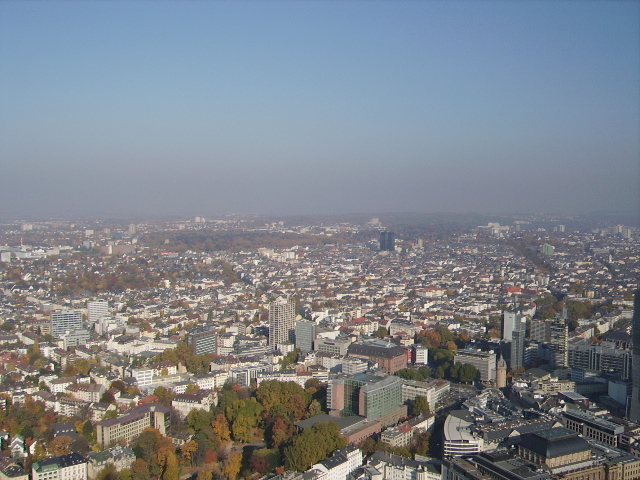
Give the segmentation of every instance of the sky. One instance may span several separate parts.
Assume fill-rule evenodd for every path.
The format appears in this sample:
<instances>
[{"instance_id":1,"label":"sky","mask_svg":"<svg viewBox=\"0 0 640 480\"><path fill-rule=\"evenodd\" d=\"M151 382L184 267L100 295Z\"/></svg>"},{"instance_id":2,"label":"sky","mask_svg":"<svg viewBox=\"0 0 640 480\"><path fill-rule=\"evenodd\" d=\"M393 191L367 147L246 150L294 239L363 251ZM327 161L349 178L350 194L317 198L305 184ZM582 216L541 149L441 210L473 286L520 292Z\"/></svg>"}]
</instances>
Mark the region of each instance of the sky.
<instances>
[{"instance_id":1,"label":"sky","mask_svg":"<svg viewBox=\"0 0 640 480\"><path fill-rule=\"evenodd\" d=\"M383 212L573 213L640 211L640 2L630 1L480 1L188 1L184 2L116 1L4 1L0 3L0 217L71 216L212 216L228 214L327 214Z\"/></svg>"}]
</instances>

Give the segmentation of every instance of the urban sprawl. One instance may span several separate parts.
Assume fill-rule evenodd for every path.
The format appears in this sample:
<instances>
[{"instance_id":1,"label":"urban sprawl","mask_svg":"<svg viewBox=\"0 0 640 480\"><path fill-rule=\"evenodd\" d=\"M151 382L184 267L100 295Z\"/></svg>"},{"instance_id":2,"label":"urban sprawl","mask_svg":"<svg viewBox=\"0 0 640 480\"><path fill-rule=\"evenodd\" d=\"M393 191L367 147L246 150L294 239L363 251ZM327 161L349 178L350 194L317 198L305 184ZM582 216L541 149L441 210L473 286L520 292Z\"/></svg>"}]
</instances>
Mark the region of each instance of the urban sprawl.
<instances>
[{"instance_id":1,"label":"urban sprawl","mask_svg":"<svg viewBox=\"0 0 640 480\"><path fill-rule=\"evenodd\" d=\"M576 226L575 218L539 215L473 224L397 222L372 218L355 221L237 217L131 222L79 221L13 222L0 225L0 479L65 480L237 479L312 480L630 480L640 478L640 230L619 223Z\"/></svg>"}]
</instances>

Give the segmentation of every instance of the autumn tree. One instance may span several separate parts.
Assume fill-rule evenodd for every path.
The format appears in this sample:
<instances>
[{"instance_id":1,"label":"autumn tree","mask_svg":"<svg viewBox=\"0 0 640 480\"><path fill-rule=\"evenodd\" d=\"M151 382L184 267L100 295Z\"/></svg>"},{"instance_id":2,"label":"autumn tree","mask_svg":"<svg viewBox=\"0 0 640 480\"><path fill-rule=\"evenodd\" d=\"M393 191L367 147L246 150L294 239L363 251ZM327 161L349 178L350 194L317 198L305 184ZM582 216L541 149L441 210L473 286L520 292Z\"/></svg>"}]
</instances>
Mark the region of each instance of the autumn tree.
<instances>
[{"instance_id":1,"label":"autumn tree","mask_svg":"<svg viewBox=\"0 0 640 480\"><path fill-rule=\"evenodd\" d=\"M222 464L221 471L221 476L229 480L235 480L240 472L242 464L242 451L232 450Z\"/></svg>"}]
</instances>

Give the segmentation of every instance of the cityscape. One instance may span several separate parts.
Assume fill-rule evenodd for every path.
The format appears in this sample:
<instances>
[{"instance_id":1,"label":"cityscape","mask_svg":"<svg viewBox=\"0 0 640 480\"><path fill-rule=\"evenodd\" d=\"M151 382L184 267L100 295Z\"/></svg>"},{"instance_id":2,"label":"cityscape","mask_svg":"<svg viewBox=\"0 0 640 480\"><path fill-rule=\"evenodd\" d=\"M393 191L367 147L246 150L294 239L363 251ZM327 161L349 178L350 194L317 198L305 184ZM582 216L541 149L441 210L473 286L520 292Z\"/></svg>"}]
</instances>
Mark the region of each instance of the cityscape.
<instances>
[{"instance_id":1,"label":"cityscape","mask_svg":"<svg viewBox=\"0 0 640 480\"><path fill-rule=\"evenodd\" d=\"M469 216L436 216L420 223L411 215L332 219L247 217L206 218L138 222L82 221L3 222L0 226L0 342L2 474L5 478L108 478L419 479L542 478L636 478L640 469L640 412L637 338L640 333L638 274L640 267L640 227L622 224L606 225L606 219L538 214L496 218L474 226Z\"/></svg>"},{"instance_id":2,"label":"cityscape","mask_svg":"<svg viewBox=\"0 0 640 480\"><path fill-rule=\"evenodd\" d=\"M0 10L0 480L640 480L640 2L361 1L167 1L31 2L4 0Z\"/></svg>"}]
</instances>

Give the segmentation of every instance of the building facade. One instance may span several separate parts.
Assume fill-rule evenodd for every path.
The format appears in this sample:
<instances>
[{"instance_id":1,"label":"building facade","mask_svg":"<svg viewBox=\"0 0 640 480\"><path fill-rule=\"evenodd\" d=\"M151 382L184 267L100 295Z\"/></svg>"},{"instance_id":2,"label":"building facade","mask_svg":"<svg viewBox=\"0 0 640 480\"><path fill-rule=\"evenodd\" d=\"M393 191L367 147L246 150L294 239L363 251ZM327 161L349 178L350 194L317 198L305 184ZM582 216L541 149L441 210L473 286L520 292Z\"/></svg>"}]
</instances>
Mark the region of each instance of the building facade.
<instances>
[{"instance_id":1,"label":"building facade","mask_svg":"<svg viewBox=\"0 0 640 480\"><path fill-rule=\"evenodd\" d=\"M51 331L52 336L57 338L68 331L73 331L83 329L83 318L82 313L74 310L59 310L52 312L50 315Z\"/></svg>"},{"instance_id":2,"label":"building facade","mask_svg":"<svg viewBox=\"0 0 640 480\"><path fill-rule=\"evenodd\" d=\"M278 344L282 344L294 341L295 323L295 303L291 300L279 299L269 304L269 347L276 349Z\"/></svg>"},{"instance_id":3,"label":"building facade","mask_svg":"<svg viewBox=\"0 0 640 480\"><path fill-rule=\"evenodd\" d=\"M466 349L458 350L454 358L454 364L460 363L473 365L479 372L481 381L492 382L496 380L496 354L493 352L488 352Z\"/></svg>"}]
</instances>

